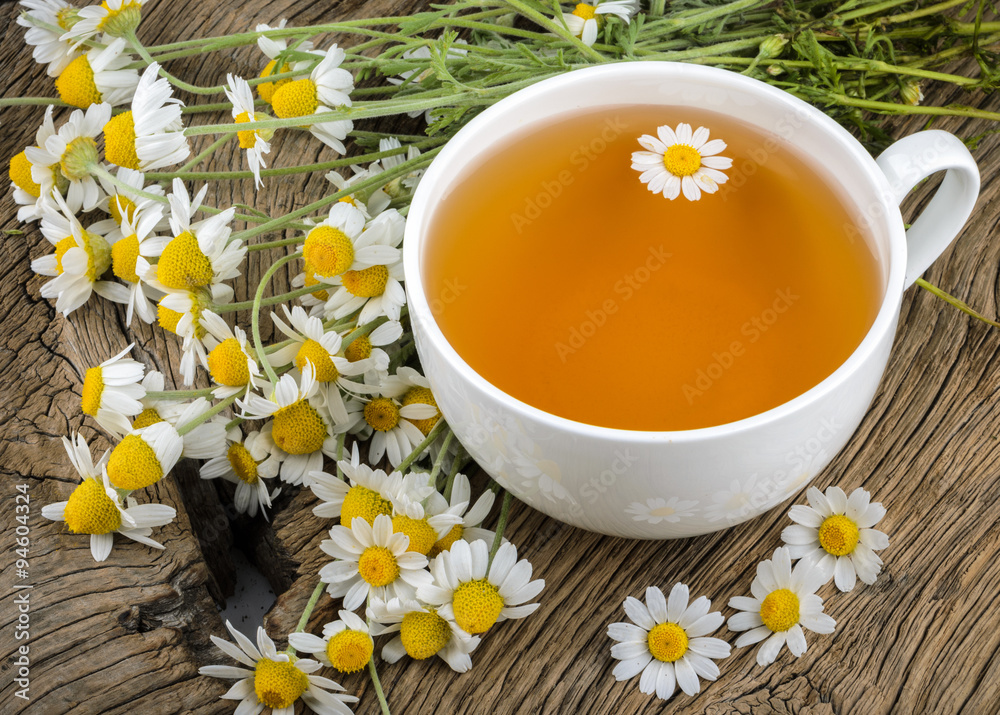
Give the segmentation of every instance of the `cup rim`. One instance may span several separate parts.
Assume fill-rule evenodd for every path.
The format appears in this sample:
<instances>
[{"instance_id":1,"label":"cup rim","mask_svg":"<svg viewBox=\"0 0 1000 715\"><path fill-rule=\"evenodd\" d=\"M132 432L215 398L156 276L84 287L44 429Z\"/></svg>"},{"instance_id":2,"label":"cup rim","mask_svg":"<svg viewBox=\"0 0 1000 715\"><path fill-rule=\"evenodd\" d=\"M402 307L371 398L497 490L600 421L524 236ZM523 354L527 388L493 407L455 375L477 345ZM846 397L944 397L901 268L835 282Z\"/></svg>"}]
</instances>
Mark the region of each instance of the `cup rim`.
<instances>
[{"instance_id":1,"label":"cup rim","mask_svg":"<svg viewBox=\"0 0 1000 715\"><path fill-rule=\"evenodd\" d=\"M892 329L905 286L906 241L902 219L886 179L873 158L849 132L819 109L771 85L730 71L709 66L660 61L624 61L579 69L540 81L497 102L476 116L448 142L426 171L415 191L407 218L403 246L406 299L413 322L418 322L426 340L433 342L454 372L483 392L528 419L563 432L573 432L577 437L632 443L701 441L756 429L786 418L839 388L849 376L873 358L885 333ZM593 425L552 414L508 394L475 371L447 340L430 310L421 273L422 226L434 211L431 201L438 185L448 185L447 166L481 135L480 128L502 115L515 115L521 105L532 103L554 88L575 83L584 91L592 91L592 83L606 76L613 79L663 79L681 74L686 81L705 81L718 87L757 92L769 102L803 113L820 126L838 146L830 148L846 152L881 189L877 195L886 210L880 213L888 223L888 275L878 314L859 345L830 375L804 392L768 410L725 424L685 430L632 430Z\"/></svg>"}]
</instances>

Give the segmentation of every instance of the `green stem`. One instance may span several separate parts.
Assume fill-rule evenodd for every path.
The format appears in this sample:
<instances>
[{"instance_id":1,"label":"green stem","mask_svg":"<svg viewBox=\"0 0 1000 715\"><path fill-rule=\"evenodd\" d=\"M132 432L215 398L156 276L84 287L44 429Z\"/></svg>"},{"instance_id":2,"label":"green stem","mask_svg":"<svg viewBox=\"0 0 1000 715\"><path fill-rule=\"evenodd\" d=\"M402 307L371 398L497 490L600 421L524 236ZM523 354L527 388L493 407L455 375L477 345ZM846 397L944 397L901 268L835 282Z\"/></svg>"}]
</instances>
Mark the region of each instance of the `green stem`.
<instances>
[{"instance_id":1,"label":"green stem","mask_svg":"<svg viewBox=\"0 0 1000 715\"><path fill-rule=\"evenodd\" d=\"M404 459L400 463L394 470L403 473L410 467L412 463L418 459L429 446L447 426L443 419L439 419L438 422L421 443Z\"/></svg>"},{"instance_id":2,"label":"green stem","mask_svg":"<svg viewBox=\"0 0 1000 715\"><path fill-rule=\"evenodd\" d=\"M50 105L58 107L69 107L73 106L66 103L56 98L42 97L9 97L7 98L0 98L0 107L34 105Z\"/></svg>"},{"instance_id":3,"label":"green stem","mask_svg":"<svg viewBox=\"0 0 1000 715\"><path fill-rule=\"evenodd\" d=\"M504 495L494 540L489 555L489 565L491 565L497 551L502 543L503 535L509 515L512 502L512 496L508 491L504 490Z\"/></svg>"},{"instance_id":4,"label":"green stem","mask_svg":"<svg viewBox=\"0 0 1000 715\"><path fill-rule=\"evenodd\" d=\"M296 633L304 632L309 620L326 585L324 582L320 581L314 588L294 631ZM293 647L289 646L285 651L291 655L295 655L296 651Z\"/></svg>"},{"instance_id":5,"label":"green stem","mask_svg":"<svg viewBox=\"0 0 1000 715\"><path fill-rule=\"evenodd\" d=\"M210 156L218 149L230 140L237 133L233 132L228 134L224 134L205 149L188 162L181 166L178 171L164 176L163 179L170 179L184 174ZM150 181L158 180L150 177L152 172L146 174L146 179Z\"/></svg>"},{"instance_id":6,"label":"green stem","mask_svg":"<svg viewBox=\"0 0 1000 715\"><path fill-rule=\"evenodd\" d=\"M158 75L165 78L174 86L185 91L195 94L216 94L223 91L224 87L208 88L199 87L186 82L168 72L161 65L158 71ZM138 55L146 62L147 66L157 62L137 38L136 34L132 31L124 35L125 39L129 42Z\"/></svg>"},{"instance_id":7,"label":"green stem","mask_svg":"<svg viewBox=\"0 0 1000 715\"><path fill-rule=\"evenodd\" d=\"M316 291L329 289L337 287L329 284L323 283L304 287L286 293L273 296L260 300L259 303L255 300L237 302L213 306L213 312L220 313L234 312L279 304L295 299Z\"/></svg>"},{"instance_id":8,"label":"green stem","mask_svg":"<svg viewBox=\"0 0 1000 715\"><path fill-rule=\"evenodd\" d=\"M257 288L252 308L252 333L257 357L272 383L276 384L278 380L277 375L267 359L260 336L260 306L264 291L271 278L282 266L291 261L301 257L301 253L294 253L277 260L264 274Z\"/></svg>"},{"instance_id":9,"label":"green stem","mask_svg":"<svg viewBox=\"0 0 1000 715\"><path fill-rule=\"evenodd\" d=\"M368 665L371 678L380 706L383 715L391 715L390 710L379 679L376 668L374 655L369 660Z\"/></svg>"},{"instance_id":10,"label":"green stem","mask_svg":"<svg viewBox=\"0 0 1000 715\"><path fill-rule=\"evenodd\" d=\"M346 481L342 470L340 464L343 459L345 445L346 433L339 433L337 439L336 462L336 476L343 481Z\"/></svg>"},{"instance_id":11,"label":"green stem","mask_svg":"<svg viewBox=\"0 0 1000 715\"><path fill-rule=\"evenodd\" d=\"M145 398L156 400L181 400L209 396L215 388L214 386L205 388L190 390L158 391L146 391Z\"/></svg>"},{"instance_id":12,"label":"green stem","mask_svg":"<svg viewBox=\"0 0 1000 715\"><path fill-rule=\"evenodd\" d=\"M1000 327L1000 323L994 321L984 316L959 299L945 292L922 278L917 278L915 282L919 286L963 312L972 317L994 327Z\"/></svg>"},{"instance_id":13,"label":"green stem","mask_svg":"<svg viewBox=\"0 0 1000 715\"><path fill-rule=\"evenodd\" d=\"M460 444L448 476L443 494L446 500L450 503L453 487L453 483L463 464L463 449Z\"/></svg>"},{"instance_id":14,"label":"green stem","mask_svg":"<svg viewBox=\"0 0 1000 715\"><path fill-rule=\"evenodd\" d=\"M455 434L449 429L446 434L443 441L437 457L433 463L431 473L428 481L432 484L436 484L437 477L442 467L444 458Z\"/></svg>"},{"instance_id":15,"label":"green stem","mask_svg":"<svg viewBox=\"0 0 1000 715\"><path fill-rule=\"evenodd\" d=\"M561 21L557 21L539 12L520 0L504 0L506 4L523 16L548 30L571 45L582 55L589 58L596 63L604 63L607 59L591 47L587 46L582 40L571 33Z\"/></svg>"},{"instance_id":16,"label":"green stem","mask_svg":"<svg viewBox=\"0 0 1000 715\"><path fill-rule=\"evenodd\" d=\"M234 402L239 393L237 393L220 401L210 409L181 426L177 428L177 433L181 436L183 436L212 417L221 412Z\"/></svg>"}]
</instances>

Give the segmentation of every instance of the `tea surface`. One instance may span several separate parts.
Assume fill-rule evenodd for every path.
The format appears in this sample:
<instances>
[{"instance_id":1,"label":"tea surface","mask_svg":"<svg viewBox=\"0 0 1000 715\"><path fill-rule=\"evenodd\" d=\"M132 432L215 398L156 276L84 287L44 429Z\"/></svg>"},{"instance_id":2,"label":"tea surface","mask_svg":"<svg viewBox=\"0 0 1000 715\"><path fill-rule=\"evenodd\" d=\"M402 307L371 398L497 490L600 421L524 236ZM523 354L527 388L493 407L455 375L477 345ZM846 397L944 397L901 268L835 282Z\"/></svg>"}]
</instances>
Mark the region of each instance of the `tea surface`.
<instances>
[{"instance_id":1,"label":"tea surface","mask_svg":"<svg viewBox=\"0 0 1000 715\"><path fill-rule=\"evenodd\" d=\"M631 430L681 430L720 425L766 411L810 389L832 373L855 350L873 322L882 296L876 261L844 203L819 174L797 154L735 118L708 111L643 105L617 107L578 115L538 129L481 157L437 208L425 248L424 275L428 300L445 337L474 370L506 393L547 412L584 423ZM721 155L734 159L727 184L695 201L650 193L630 164L638 137L681 122L704 127L728 145Z\"/></svg>"}]
</instances>

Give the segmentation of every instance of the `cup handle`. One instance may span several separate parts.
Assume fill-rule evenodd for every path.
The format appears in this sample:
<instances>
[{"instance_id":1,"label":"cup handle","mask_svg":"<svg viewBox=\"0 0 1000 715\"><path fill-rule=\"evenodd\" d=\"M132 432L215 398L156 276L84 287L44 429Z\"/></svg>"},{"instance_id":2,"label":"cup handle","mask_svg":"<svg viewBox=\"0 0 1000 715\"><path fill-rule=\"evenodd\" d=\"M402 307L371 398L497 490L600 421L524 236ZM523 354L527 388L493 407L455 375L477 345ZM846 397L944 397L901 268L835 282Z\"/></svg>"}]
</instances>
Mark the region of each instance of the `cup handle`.
<instances>
[{"instance_id":1,"label":"cup handle","mask_svg":"<svg viewBox=\"0 0 1000 715\"><path fill-rule=\"evenodd\" d=\"M908 288L950 244L962 229L972 213L980 188L980 174L974 159L962 141L950 133L939 130L929 130L913 134L894 143L878 156L876 162L888 180L895 200L900 203L917 184L938 171L947 171L946 175L934 196L906 233L908 254L904 286Z\"/></svg>"}]
</instances>

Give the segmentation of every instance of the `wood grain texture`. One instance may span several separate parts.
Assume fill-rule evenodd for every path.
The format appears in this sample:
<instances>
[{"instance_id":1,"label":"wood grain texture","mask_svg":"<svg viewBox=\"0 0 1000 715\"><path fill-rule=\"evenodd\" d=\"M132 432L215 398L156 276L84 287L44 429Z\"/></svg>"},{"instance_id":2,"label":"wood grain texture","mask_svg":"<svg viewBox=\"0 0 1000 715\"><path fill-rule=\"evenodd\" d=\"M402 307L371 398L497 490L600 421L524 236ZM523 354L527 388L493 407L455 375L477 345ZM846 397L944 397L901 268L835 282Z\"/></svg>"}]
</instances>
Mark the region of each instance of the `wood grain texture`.
<instances>
[{"instance_id":1,"label":"wood grain texture","mask_svg":"<svg viewBox=\"0 0 1000 715\"><path fill-rule=\"evenodd\" d=\"M606 538L565 526L516 504L507 533L547 583L540 610L528 620L500 624L475 651L473 672L457 676L440 661L380 665L380 676L395 714L468 713L522 714L709 713L828 715L834 713L1000 713L1000 414L1000 333L968 318L924 292L910 290L905 297L896 344L880 390L864 422L847 447L814 483L866 488L889 509L883 527L892 540L878 584L841 595L830 585L820 592L839 627L833 636L810 636L808 653L796 661L786 652L768 669L756 667L753 649L737 651L721 664L722 676L695 699L680 693L668 706L638 692L637 682L615 683L605 626L623 618L621 602L655 584L667 589L680 579L729 615L728 597L747 594L757 561L769 556L787 522L784 506L724 533L676 542L652 543ZM0 562L0 713L232 713L222 681L197 676L198 665L228 661L207 642L210 634L225 635L214 604L231 593L235 574L228 553L233 539L223 490L200 482L190 463L150 490L149 498L176 506L179 520L157 534L168 548L162 554L118 539L109 561L94 565L85 541L40 518L40 505L67 498L76 480L57 438L79 428L97 449L111 446L78 412L82 373L135 339L136 358L174 378L178 355L175 337L135 324L128 339L122 310L101 301L62 319L38 293L42 280L30 274L29 260L49 250L35 226L4 239L0 304L0 453L3 558ZM317 548L329 526L311 515L312 494L285 488L271 523L238 521L237 538L282 595L265 621L276 639L293 628L325 557ZM285 17L293 24L404 12L424 5L420 0L324 3L278 0L249 5L180 0L149 3L140 34L149 43L218 34ZM1000 137L990 136L974 152L985 176L982 197L963 235L928 272L928 279L992 317L1000 311L1000 244L995 240L1000 222ZM10 656L14 652L13 493L18 483L29 484L31 497L31 703L14 699ZM317 176L272 182L257 196L250 182L214 186L208 200L221 206L238 200L272 213L284 213L324 194L325 181ZM51 93L51 83L24 50L12 3L0 6L5 26L0 53L5 96ZM219 83L228 70L248 77L259 70L259 56L250 48L222 54L216 63L176 62L170 69L196 84ZM2 154L5 159L29 144L42 112L25 108L0 111ZM331 158L317 143L278 139L268 163L277 166ZM360 698L357 713L377 713L374 691L364 673L337 679ZM927 103L959 102L1000 110L1000 97L929 91ZM966 138L990 129L983 121L948 120L935 124ZM246 273L252 284L278 254L252 254ZM315 630L335 616L334 603L324 595L310 625ZM5 195L0 206L3 229L17 228L13 202ZM894 137L919 130L922 119L889 121ZM217 165L240 164L234 148L220 152ZM917 210L932 187L925 185L907 205ZM277 275L274 290L286 290L290 275ZM247 281L236 283L237 295L246 295Z\"/></svg>"}]
</instances>

